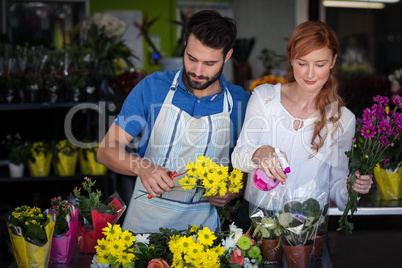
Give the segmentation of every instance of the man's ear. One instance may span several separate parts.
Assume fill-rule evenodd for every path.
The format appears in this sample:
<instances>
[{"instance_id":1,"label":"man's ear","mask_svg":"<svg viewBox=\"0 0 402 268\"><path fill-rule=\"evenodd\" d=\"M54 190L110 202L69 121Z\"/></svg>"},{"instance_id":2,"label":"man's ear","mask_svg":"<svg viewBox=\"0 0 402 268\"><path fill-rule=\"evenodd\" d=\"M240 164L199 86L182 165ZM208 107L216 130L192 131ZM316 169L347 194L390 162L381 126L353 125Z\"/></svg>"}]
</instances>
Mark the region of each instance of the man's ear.
<instances>
[{"instance_id":1,"label":"man's ear","mask_svg":"<svg viewBox=\"0 0 402 268\"><path fill-rule=\"evenodd\" d=\"M229 60L232 55L233 51L233 48L229 50L225 57L225 63Z\"/></svg>"}]
</instances>

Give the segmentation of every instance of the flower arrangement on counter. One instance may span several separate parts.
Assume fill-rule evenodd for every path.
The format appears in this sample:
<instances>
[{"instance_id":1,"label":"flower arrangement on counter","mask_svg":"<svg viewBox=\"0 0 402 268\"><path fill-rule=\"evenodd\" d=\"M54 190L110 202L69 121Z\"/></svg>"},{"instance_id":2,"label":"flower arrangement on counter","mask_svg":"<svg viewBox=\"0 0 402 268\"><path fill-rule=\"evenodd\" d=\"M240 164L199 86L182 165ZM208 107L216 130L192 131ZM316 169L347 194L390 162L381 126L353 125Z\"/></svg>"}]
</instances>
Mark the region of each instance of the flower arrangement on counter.
<instances>
[{"instance_id":1,"label":"flower arrangement on counter","mask_svg":"<svg viewBox=\"0 0 402 268\"><path fill-rule=\"evenodd\" d=\"M127 207L116 192L110 196L103 203L101 200L101 191L97 189L93 191L96 181L91 181L91 178L85 177L81 188L76 187L73 191L74 196L78 201L79 217L77 237L79 250L83 253L94 253L97 240L102 238L103 236L101 231L108 223L115 224ZM83 189L86 193L82 192Z\"/></svg>"},{"instance_id":2,"label":"flower arrangement on counter","mask_svg":"<svg viewBox=\"0 0 402 268\"><path fill-rule=\"evenodd\" d=\"M22 206L16 208L9 217L8 222L8 230L10 237L13 251L18 267L47 267L49 262L51 238L53 234L55 224L49 215L41 211L39 207Z\"/></svg>"},{"instance_id":3,"label":"flower arrangement on counter","mask_svg":"<svg viewBox=\"0 0 402 268\"><path fill-rule=\"evenodd\" d=\"M274 75L270 74L271 75L266 75L253 81L250 86L249 88L251 92L258 86L262 84L272 84L274 85L278 83L285 83L285 78L283 77L278 77Z\"/></svg>"},{"instance_id":4,"label":"flower arrangement on counter","mask_svg":"<svg viewBox=\"0 0 402 268\"><path fill-rule=\"evenodd\" d=\"M348 221L348 213L351 213L350 218L357 210L357 206L360 195L351 188L356 179L354 174L358 169L362 175L373 174L373 171L377 164L386 161L387 157L386 153L388 148L394 146L400 139L402 131L402 114L399 112L402 107L402 96L396 96L393 100L395 107L391 112L389 109L389 97L378 95L373 98L374 103L371 108L366 108L363 113L362 124L358 125L352 148L346 154L350 160L349 167L352 175L348 183L349 187L348 191L349 197L343 214L339 221L339 226L338 230L344 229L348 237L351 237L353 229L353 223Z\"/></svg>"}]
</instances>

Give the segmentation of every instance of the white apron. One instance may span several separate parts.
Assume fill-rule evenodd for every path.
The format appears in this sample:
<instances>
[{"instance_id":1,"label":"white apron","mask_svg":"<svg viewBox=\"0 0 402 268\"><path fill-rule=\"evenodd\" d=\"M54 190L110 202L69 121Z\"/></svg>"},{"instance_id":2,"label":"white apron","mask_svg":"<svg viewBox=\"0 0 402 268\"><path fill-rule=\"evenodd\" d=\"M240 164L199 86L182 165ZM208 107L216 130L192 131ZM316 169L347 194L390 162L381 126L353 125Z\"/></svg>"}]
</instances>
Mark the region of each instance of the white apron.
<instances>
[{"instance_id":1,"label":"white apron","mask_svg":"<svg viewBox=\"0 0 402 268\"><path fill-rule=\"evenodd\" d=\"M217 114L195 118L172 104L172 100L177 88L180 71L178 71L162 106L154 125L144 157L151 162L167 168L171 171L175 171L179 174L185 171L185 167L191 161L195 162L198 156L203 155L212 159L215 163L227 166L229 162L230 132L230 115L233 103L232 98L228 90L224 88L224 98L223 111ZM159 232L159 228L173 228L178 230L188 229L188 225L202 225L214 232L220 225L219 217L215 207L211 206L207 198L202 197L203 189L199 188L184 192L175 190L184 190L180 187L175 188L170 192L163 193L162 198L155 197L148 199L148 195L139 178L137 178L132 196L123 225L123 230L130 230L135 233L144 233ZM180 185L178 181L185 175L173 179L176 186Z\"/></svg>"}]
</instances>

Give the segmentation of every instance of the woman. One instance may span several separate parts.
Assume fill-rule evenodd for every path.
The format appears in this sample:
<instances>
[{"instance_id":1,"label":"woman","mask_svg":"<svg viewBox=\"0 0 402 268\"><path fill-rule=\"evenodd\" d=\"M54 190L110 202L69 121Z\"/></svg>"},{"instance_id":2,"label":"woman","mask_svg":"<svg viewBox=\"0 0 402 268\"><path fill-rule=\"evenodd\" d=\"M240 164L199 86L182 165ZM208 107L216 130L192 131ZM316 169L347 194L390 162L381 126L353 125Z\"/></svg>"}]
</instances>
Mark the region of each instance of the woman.
<instances>
[{"instance_id":1,"label":"woman","mask_svg":"<svg viewBox=\"0 0 402 268\"><path fill-rule=\"evenodd\" d=\"M295 197L308 193L327 193L325 203L329 203L329 199L336 203L340 210L344 210L348 196L347 185L348 173L348 159L345 154L351 147L355 131L355 117L348 109L343 106L343 102L338 93L338 83L334 74L334 67L338 54L339 42L333 30L324 23L319 21L309 21L299 25L293 32L287 45L287 57L286 62L290 63L287 76L287 83L272 85L265 84L255 88L248 104L243 128L232 155L233 166L249 174L245 196L245 200L258 206L268 193L272 196L275 192L286 189ZM257 189L253 184L253 174L256 168L260 168L268 177L279 180L281 184L275 189L267 193ZM357 179L352 187L355 191L367 194L373 182L371 175L361 175L357 172ZM248 205L243 205L243 211L239 213L237 224L246 230L249 225ZM284 173L275 152L276 147L287 157L291 171L288 175ZM272 202L264 206L269 206L276 202Z\"/></svg>"}]
</instances>

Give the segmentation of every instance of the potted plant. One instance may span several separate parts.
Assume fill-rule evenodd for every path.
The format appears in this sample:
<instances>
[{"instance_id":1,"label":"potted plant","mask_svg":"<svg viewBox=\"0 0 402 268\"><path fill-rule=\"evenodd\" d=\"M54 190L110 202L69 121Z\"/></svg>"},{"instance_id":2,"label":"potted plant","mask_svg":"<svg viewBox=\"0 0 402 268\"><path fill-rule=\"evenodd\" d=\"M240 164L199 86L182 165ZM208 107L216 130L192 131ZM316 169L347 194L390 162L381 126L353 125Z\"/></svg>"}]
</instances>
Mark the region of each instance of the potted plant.
<instances>
[{"instance_id":1,"label":"potted plant","mask_svg":"<svg viewBox=\"0 0 402 268\"><path fill-rule=\"evenodd\" d=\"M68 93L68 97L70 101L75 102L83 101L84 100L83 96L83 92L84 88L86 85L86 80L85 76L89 73L85 70L85 71L80 70L76 68L73 67L69 69L67 73L64 77L64 81L65 87Z\"/></svg>"},{"instance_id":2,"label":"potted plant","mask_svg":"<svg viewBox=\"0 0 402 268\"><path fill-rule=\"evenodd\" d=\"M12 248L18 267L48 267L50 252L51 240L55 225L50 216L37 207L22 206L16 208L9 217L8 222L8 230L10 237Z\"/></svg>"},{"instance_id":3,"label":"potted plant","mask_svg":"<svg viewBox=\"0 0 402 268\"><path fill-rule=\"evenodd\" d=\"M313 246L314 240L316 236L320 218L324 216L322 212L325 208L321 208L319 203L316 199L310 198L303 202L293 201L286 203L278 217L278 222L285 230L285 231L282 237L282 242L286 256L288 267L308 267Z\"/></svg>"},{"instance_id":4,"label":"potted plant","mask_svg":"<svg viewBox=\"0 0 402 268\"><path fill-rule=\"evenodd\" d=\"M29 148L29 153L28 164L30 176L35 177L39 177L48 176L50 172L50 168L52 159L52 155L49 144L43 141L38 141L36 142L31 142Z\"/></svg>"},{"instance_id":5,"label":"potted plant","mask_svg":"<svg viewBox=\"0 0 402 268\"><path fill-rule=\"evenodd\" d=\"M73 191L74 196L78 202L79 214L77 237L79 251L83 253L95 253L95 247L98 239L103 238L102 229L108 225L106 223L115 224L127 207L116 192L110 196L103 203L101 200L101 191L93 188L95 185L96 181L92 181L91 178L85 177L81 188L75 187Z\"/></svg>"},{"instance_id":6,"label":"potted plant","mask_svg":"<svg viewBox=\"0 0 402 268\"><path fill-rule=\"evenodd\" d=\"M51 145L52 149L53 157L53 167L55 175L64 176L73 176L75 173L78 156L78 148L68 140L64 139L57 142L53 141Z\"/></svg>"},{"instance_id":7,"label":"potted plant","mask_svg":"<svg viewBox=\"0 0 402 268\"><path fill-rule=\"evenodd\" d=\"M86 175L91 175L93 176L98 175L102 175L106 174L107 170L107 168L103 165L101 163L97 162L97 153L99 146L99 142L87 142L85 143L85 147L80 148L79 152L78 157L79 166L81 174Z\"/></svg>"},{"instance_id":8,"label":"potted plant","mask_svg":"<svg viewBox=\"0 0 402 268\"><path fill-rule=\"evenodd\" d=\"M282 247L280 238L284 231L284 228L279 224L278 219L274 217L265 216L261 218L252 218L253 226L254 229L252 237L256 238L256 239L260 245L263 257L270 264L281 264L282 262L283 247Z\"/></svg>"},{"instance_id":9,"label":"potted plant","mask_svg":"<svg viewBox=\"0 0 402 268\"><path fill-rule=\"evenodd\" d=\"M23 177L24 169L26 162L28 154L28 143L22 140L20 135L21 134L17 133L13 136L8 134L5 139L1 142L4 147L9 151L8 156L9 161L10 161L9 165L10 177L15 178Z\"/></svg>"}]
</instances>

